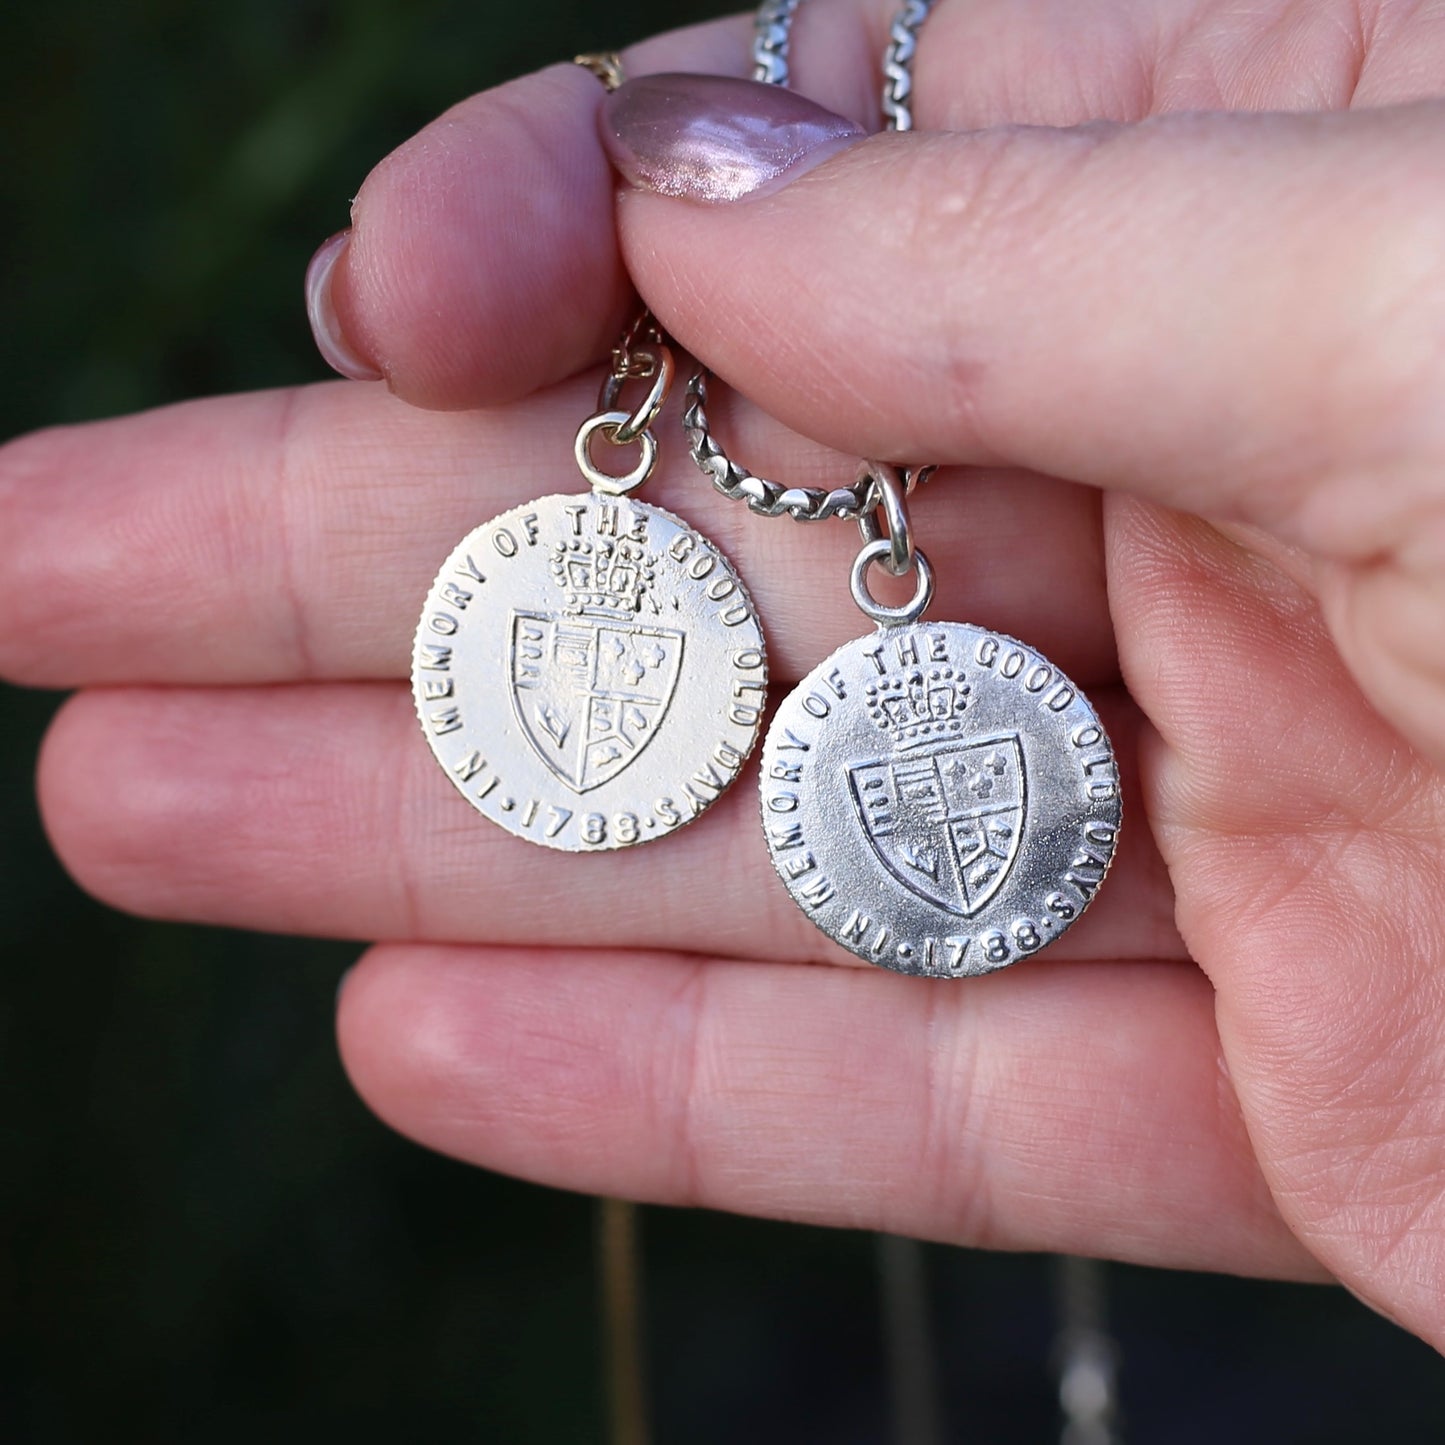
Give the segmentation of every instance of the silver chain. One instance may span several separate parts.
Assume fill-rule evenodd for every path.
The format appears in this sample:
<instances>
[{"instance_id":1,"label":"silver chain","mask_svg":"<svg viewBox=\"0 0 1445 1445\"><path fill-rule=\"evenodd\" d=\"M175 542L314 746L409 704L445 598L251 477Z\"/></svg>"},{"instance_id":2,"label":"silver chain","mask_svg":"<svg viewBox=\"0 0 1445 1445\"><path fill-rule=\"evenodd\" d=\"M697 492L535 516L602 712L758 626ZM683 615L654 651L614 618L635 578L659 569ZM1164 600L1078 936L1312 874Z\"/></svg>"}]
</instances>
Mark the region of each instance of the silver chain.
<instances>
[{"instance_id":1,"label":"silver chain","mask_svg":"<svg viewBox=\"0 0 1445 1445\"><path fill-rule=\"evenodd\" d=\"M913 84L912 71L920 30L935 0L905 0L903 7L896 15L890 27L889 40L884 56L883 67L884 80L881 103L886 129L901 132L911 131L913 127L911 103Z\"/></svg>"},{"instance_id":2,"label":"silver chain","mask_svg":"<svg viewBox=\"0 0 1445 1445\"><path fill-rule=\"evenodd\" d=\"M857 519L872 513L880 501L873 473L865 466L851 485L834 489L787 487L756 476L729 458L712 432L706 411L708 374L701 366L687 382L683 427L694 463L708 476L717 490L731 499L745 501L752 512L769 517L788 515L803 522L832 518ZM935 0L906 0L893 21L883 65L882 107L886 130L912 130L912 68L920 30ZM790 76L789 49L793 20L803 0L763 0L756 14L753 40L754 81L786 86ZM906 491L910 491L932 468L906 474Z\"/></svg>"},{"instance_id":3,"label":"silver chain","mask_svg":"<svg viewBox=\"0 0 1445 1445\"><path fill-rule=\"evenodd\" d=\"M731 499L744 501L755 514L770 517L787 515L801 521L814 521L837 517L851 521L874 509L874 485L870 474L864 473L853 485L833 489L789 487L758 477L728 457L710 430L706 411L708 372L701 368L688 381L683 423L694 463L708 476L717 490Z\"/></svg>"},{"instance_id":4,"label":"silver chain","mask_svg":"<svg viewBox=\"0 0 1445 1445\"><path fill-rule=\"evenodd\" d=\"M792 23L796 12L804 0L763 0L755 15L753 50L754 69L752 78L758 82L785 86L789 84L789 46Z\"/></svg>"}]
</instances>

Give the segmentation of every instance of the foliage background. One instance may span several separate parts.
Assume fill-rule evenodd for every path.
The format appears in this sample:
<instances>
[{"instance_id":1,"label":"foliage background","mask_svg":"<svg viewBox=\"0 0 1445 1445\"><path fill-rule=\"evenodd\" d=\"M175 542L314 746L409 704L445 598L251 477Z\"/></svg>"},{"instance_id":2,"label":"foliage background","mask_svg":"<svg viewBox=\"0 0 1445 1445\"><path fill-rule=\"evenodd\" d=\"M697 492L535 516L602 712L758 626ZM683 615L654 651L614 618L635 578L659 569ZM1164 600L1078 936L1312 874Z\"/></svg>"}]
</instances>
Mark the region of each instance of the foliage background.
<instances>
[{"instance_id":1,"label":"foliage background","mask_svg":"<svg viewBox=\"0 0 1445 1445\"><path fill-rule=\"evenodd\" d=\"M30 790L34 750L56 698L0 688L0 1129L0 1436L10 1442L413 1440L588 1441L603 1438L589 1201L465 1169L394 1138L349 1095L330 1040L332 991L354 948L128 920L82 897L44 845ZM504 6L492 0L262 0L216 8L177 0L59 0L49 6L0 6L0 52L10 57L0 101L1 436L207 393L323 377L305 328L298 285L313 245L345 221L347 201L371 163L448 103L507 76L724 8L637 0L611 8L554 0ZM871 1238L697 1213L650 1210L644 1220L655 1433L660 1442L881 1441L888 1433ZM1110 1272L1131 1439L1174 1442L1436 1440L1445 1435L1445 1365L1339 1292L1119 1269ZM927 1255L950 1438L1003 1442L1053 1439L1049 1262L930 1248Z\"/></svg>"}]
</instances>

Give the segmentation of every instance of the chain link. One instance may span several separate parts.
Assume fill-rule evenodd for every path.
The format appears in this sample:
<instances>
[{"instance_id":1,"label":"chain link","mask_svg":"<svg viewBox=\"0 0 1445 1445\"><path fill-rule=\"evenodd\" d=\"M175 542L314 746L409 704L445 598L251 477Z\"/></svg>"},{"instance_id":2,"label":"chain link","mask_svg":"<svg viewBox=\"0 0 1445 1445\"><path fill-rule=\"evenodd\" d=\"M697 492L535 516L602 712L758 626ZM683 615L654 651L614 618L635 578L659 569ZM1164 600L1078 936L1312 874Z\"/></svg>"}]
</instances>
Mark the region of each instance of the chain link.
<instances>
[{"instance_id":1,"label":"chain link","mask_svg":"<svg viewBox=\"0 0 1445 1445\"><path fill-rule=\"evenodd\" d=\"M665 337L660 325L645 306L640 308L626 331L611 351L611 377L620 383L632 380L650 380L656 369L655 348L665 345Z\"/></svg>"},{"instance_id":2,"label":"chain link","mask_svg":"<svg viewBox=\"0 0 1445 1445\"><path fill-rule=\"evenodd\" d=\"M725 497L744 501L755 514L771 517L786 515L805 522L837 517L855 521L876 511L881 500L874 474L865 467L851 486L834 489L786 487L759 477L730 459L711 431L706 412L708 372L700 367L688 381L683 422L693 460ZM883 67L882 107L887 129L905 131L912 129L912 67L920 30L935 0L906 0L893 22ZM803 0L763 0L755 16L753 51L755 81L786 86L790 77L789 52L792 23ZM935 469L929 466L904 473L905 493L909 493Z\"/></svg>"},{"instance_id":3,"label":"chain link","mask_svg":"<svg viewBox=\"0 0 1445 1445\"><path fill-rule=\"evenodd\" d=\"M604 86L609 92L618 89L624 83L625 77L624 67L620 54L614 51L580 54L573 57L573 63L590 71Z\"/></svg>"},{"instance_id":4,"label":"chain link","mask_svg":"<svg viewBox=\"0 0 1445 1445\"><path fill-rule=\"evenodd\" d=\"M789 50L792 21L803 0L763 0L757 11L754 24L753 58L754 64L753 79L758 82L787 86L790 79Z\"/></svg>"},{"instance_id":5,"label":"chain link","mask_svg":"<svg viewBox=\"0 0 1445 1445\"><path fill-rule=\"evenodd\" d=\"M913 84L912 71L920 31L932 8L934 0L907 0L892 22L883 64L884 81L881 104L887 130L907 133L914 127L911 104Z\"/></svg>"},{"instance_id":6,"label":"chain link","mask_svg":"<svg viewBox=\"0 0 1445 1445\"><path fill-rule=\"evenodd\" d=\"M802 487L786 487L754 475L728 457L711 432L706 412L708 372L700 371L694 374L687 386L683 422L693 461L711 480L716 489L729 498L744 501L753 512L766 517L789 516L801 521L816 521L836 517L855 521L861 514L873 510L873 485L870 477L864 484L830 490Z\"/></svg>"}]
</instances>

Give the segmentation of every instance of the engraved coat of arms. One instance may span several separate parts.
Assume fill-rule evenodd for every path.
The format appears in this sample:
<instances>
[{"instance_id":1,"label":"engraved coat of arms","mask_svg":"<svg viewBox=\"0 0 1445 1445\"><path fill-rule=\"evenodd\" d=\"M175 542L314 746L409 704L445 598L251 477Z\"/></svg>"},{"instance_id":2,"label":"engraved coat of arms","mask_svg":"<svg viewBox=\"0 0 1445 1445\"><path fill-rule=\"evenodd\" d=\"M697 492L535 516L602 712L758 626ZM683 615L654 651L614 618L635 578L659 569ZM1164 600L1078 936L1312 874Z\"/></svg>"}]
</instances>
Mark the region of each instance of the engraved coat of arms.
<instances>
[{"instance_id":1,"label":"engraved coat of arms","mask_svg":"<svg viewBox=\"0 0 1445 1445\"><path fill-rule=\"evenodd\" d=\"M510 632L509 690L515 714L532 749L567 787L581 795L623 772L656 735L675 691L684 651L684 632L642 620L639 614L654 577L644 547L627 538L589 540L573 539L556 545L551 568L565 600L555 612L512 610Z\"/></svg>"},{"instance_id":2,"label":"engraved coat of arms","mask_svg":"<svg viewBox=\"0 0 1445 1445\"><path fill-rule=\"evenodd\" d=\"M965 918L975 915L1001 888L1015 860L1026 813L1026 782L1022 747L1015 733L970 740L962 736L970 688L950 667L944 666L885 677L868 689L867 704L873 720L893 745L886 757L849 766L849 785L857 813L873 851L892 875L915 894Z\"/></svg>"}]
</instances>

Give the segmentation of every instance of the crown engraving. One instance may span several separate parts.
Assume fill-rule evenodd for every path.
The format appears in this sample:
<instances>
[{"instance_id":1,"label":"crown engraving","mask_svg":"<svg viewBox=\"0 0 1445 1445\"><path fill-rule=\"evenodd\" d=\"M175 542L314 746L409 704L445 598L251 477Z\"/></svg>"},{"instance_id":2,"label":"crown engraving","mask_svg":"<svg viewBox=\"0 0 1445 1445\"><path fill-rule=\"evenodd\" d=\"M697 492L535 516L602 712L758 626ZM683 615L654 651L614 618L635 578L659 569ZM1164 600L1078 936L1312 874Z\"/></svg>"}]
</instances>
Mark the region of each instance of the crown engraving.
<instances>
[{"instance_id":1,"label":"crown engraving","mask_svg":"<svg viewBox=\"0 0 1445 1445\"><path fill-rule=\"evenodd\" d=\"M971 687L953 667L942 665L930 668L917 667L885 675L866 688L865 700L871 719L892 742L896 752L959 735L963 732Z\"/></svg>"},{"instance_id":2,"label":"crown engraving","mask_svg":"<svg viewBox=\"0 0 1445 1445\"><path fill-rule=\"evenodd\" d=\"M550 570L565 592L563 611L566 615L620 618L635 615L640 611L643 598L654 580L653 566L643 547L628 539L613 540L601 538L594 541L574 539L558 543L554 549Z\"/></svg>"}]
</instances>

